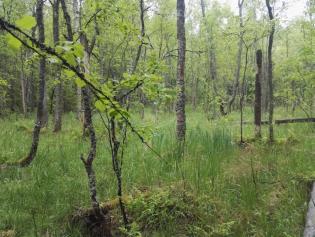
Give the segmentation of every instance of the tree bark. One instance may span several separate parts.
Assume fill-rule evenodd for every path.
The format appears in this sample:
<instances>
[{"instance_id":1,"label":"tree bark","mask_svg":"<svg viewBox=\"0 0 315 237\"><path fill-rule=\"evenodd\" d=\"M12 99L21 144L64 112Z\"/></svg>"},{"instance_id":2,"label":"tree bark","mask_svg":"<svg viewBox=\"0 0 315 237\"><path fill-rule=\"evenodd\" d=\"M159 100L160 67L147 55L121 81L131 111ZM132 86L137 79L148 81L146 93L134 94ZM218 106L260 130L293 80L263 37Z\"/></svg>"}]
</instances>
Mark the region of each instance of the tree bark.
<instances>
[{"instance_id":1,"label":"tree bark","mask_svg":"<svg viewBox=\"0 0 315 237\"><path fill-rule=\"evenodd\" d=\"M88 40L85 34L86 33L81 33L80 39L80 43L83 45L84 49L83 65L83 69L82 69L85 74L89 74L90 72L90 56L89 45ZM87 130L86 130L88 125L86 120L86 116L84 115L85 111L85 105L82 110L82 108L81 107L79 115L84 117L80 118L80 119L83 123L83 136L85 136ZM90 93L88 88L77 88L80 89L80 94L77 90L78 99L81 103L81 98L83 94L84 90L87 95L86 96L90 97Z\"/></svg>"},{"instance_id":2,"label":"tree bark","mask_svg":"<svg viewBox=\"0 0 315 237\"><path fill-rule=\"evenodd\" d=\"M48 117L47 96L47 92L45 75L46 73L46 59L43 57L40 58L39 80L39 99L38 105L39 107L41 103L41 109L37 109L41 111L40 115L41 127L46 127L48 124ZM43 11L45 3L45 0L38 0L37 2L36 15L37 20L38 32L39 42L44 43L45 43L45 37L44 18ZM43 93L43 95L40 94Z\"/></svg>"},{"instance_id":3,"label":"tree bark","mask_svg":"<svg viewBox=\"0 0 315 237\"><path fill-rule=\"evenodd\" d=\"M212 26L208 27L206 20L205 7L206 9L204 0L200 0L200 4L202 13L203 23L204 24L206 29L207 37L206 37L209 42L207 42L207 46L208 56L207 60L208 60L211 83L209 82L208 81L208 86L207 99L206 104L210 103L211 99L211 97L209 94L212 82L212 86L214 97L218 97L218 90L216 85L217 81L217 73L216 66L217 68L216 54L214 41L213 39ZM214 117L216 113L216 106L211 106L213 115ZM215 102L215 99L211 100Z\"/></svg>"},{"instance_id":4,"label":"tree bark","mask_svg":"<svg viewBox=\"0 0 315 237\"><path fill-rule=\"evenodd\" d=\"M243 75L241 89L240 106L241 118L240 129L241 137L240 142L243 143L244 143L243 134L243 111L245 96L246 90L245 86L246 82L246 75L248 63L248 52L249 48L247 47L246 46L245 61L244 70Z\"/></svg>"},{"instance_id":5,"label":"tree bark","mask_svg":"<svg viewBox=\"0 0 315 237\"><path fill-rule=\"evenodd\" d=\"M144 0L139 0L140 18L140 23L141 27L140 28L141 33L140 38L141 36L141 42L138 47L136 56L131 69L131 74L134 74L136 71L140 58L142 51L144 41L143 43L143 41L145 36L145 32L144 13ZM141 106L141 118L144 119L145 107L145 100L144 102L145 97L142 91L140 89L138 93ZM129 96L127 96L126 101L128 101L129 100ZM129 106L128 104L127 107Z\"/></svg>"},{"instance_id":6,"label":"tree bark","mask_svg":"<svg viewBox=\"0 0 315 237\"><path fill-rule=\"evenodd\" d=\"M254 112L255 132L255 138L260 139L261 137L261 94L262 96L261 90L262 70L262 50L257 50L256 53L256 58L257 70L255 82L255 97Z\"/></svg>"},{"instance_id":7,"label":"tree bark","mask_svg":"<svg viewBox=\"0 0 315 237\"><path fill-rule=\"evenodd\" d=\"M20 74L21 88L22 106L23 112L24 117L26 117L28 111L27 96L27 82L25 77L24 62L23 53L21 49L21 56L20 54L21 64L21 70Z\"/></svg>"},{"instance_id":8,"label":"tree bark","mask_svg":"<svg viewBox=\"0 0 315 237\"><path fill-rule=\"evenodd\" d=\"M186 49L185 26L185 0L177 0L177 29L178 51L177 74L177 85L178 89L176 106L177 126L177 138L180 142L185 140L186 127L185 104L185 53Z\"/></svg>"},{"instance_id":9,"label":"tree bark","mask_svg":"<svg viewBox=\"0 0 315 237\"><path fill-rule=\"evenodd\" d=\"M39 90L37 110L37 117L33 132L32 145L29 153L27 157L19 161L20 166L25 167L31 164L36 155L40 136L40 131L43 126L47 121L45 118L45 108L44 103L46 82L45 79L46 65L46 61L45 57L41 56L39 63ZM37 0L36 11L36 17L38 29L39 39L40 44L45 42L45 36L43 18L43 12L44 0Z\"/></svg>"},{"instance_id":10,"label":"tree bark","mask_svg":"<svg viewBox=\"0 0 315 237\"><path fill-rule=\"evenodd\" d=\"M63 12L64 18L66 23L67 35L66 37L68 41L73 41L73 34L71 22L71 18L67 9L67 6L65 0L60 0L61 5Z\"/></svg>"},{"instance_id":11,"label":"tree bark","mask_svg":"<svg viewBox=\"0 0 315 237\"><path fill-rule=\"evenodd\" d=\"M83 158L83 155L81 155L81 159L84 164L88 179L88 183L90 194L90 199L91 203L94 213L94 218L90 228L89 227L92 236L102 236L108 237L112 236L110 226L110 219L107 213L103 213L97 198L96 179L95 172L93 167L93 163L95 159L96 155L96 151L97 143L96 136L92 120L92 115L90 97L87 88L82 88L84 112L86 128L88 131L90 138L90 150L88 155L86 159Z\"/></svg>"},{"instance_id":12,"label":"tree bark","mask_svg":"<svg viewBox=\"0 0 315 237\"><path fill-rule=\"evenodd\" d=\"M232 109L232 106L235 100L239 85L240 72L241 68L242 55L243 47L243 34L244 36L243 27L244 27L243 20L243 6L244 0L238 0L239 14L239 19L240 33L238 45L237 62L237 66L235 70L234 77L234 83L232 93L232 95L228 103L228 112L230 113Z\"/></svg>"},{"instance_id":13,"label":"tree bark","mask_svg":"<svg viewBox=\"0 0 315 237\"><path fill-rule=\"evenodd\" d=\"M64 17L66 22L67 34L67 40L71 42L73 41L73 36L74 32L79 32L80 26L80 18L81 16L79 8L78 0L74 0L72 1L73 11L74 20L73 21L73 28L71 22L71 18L67 9L67 6L65 0L61 0L61 4L63 11ZM77 99L77 107L76 111L77 115L77 119L84 123L84 118L82 106L82 93L81 88L77 87L76 89Z\"/></svg>"},{"instance_id":14,"label":"tree bark","mask_svg":"<svg viewBox=\"0 0 315 237\"><path fill-rule=\"evenodd\" d=\"M74 32L79 32L80 28L80 23L81 13L79 5L77 0L73 0L73 7L74 21L73 28ZM77 87L76 94L77 92L77 117L83 124L84 126L85 119L84 112L82 108L82 93L81 88Z\"/></svg>"},{"instance_id":15,"label":"tree bark","mask_svg":"<svg viewBox=\"0 0 315 237\"><path fill-rule=\"evenodd\" d=\"M131 73L132 74L134 74L136 70L141 54L143 43L144 38L145 34L144 14L144 1L142 0L139 1L140 9L140 14L141 32L140 36L141 38L141 42L138 47L136 57L132 66Z\"/></svg>"},{"instance_id":16,"label":"tree bark","mask_svg":"<svg viewBox=\"0 0 315 237\"><path fill-rule=\"evenodd\" d=\"M62 84L60 76L60 70L59 66L57 66L56 71L56 76L57 84L55 88L55 109L54 111L55 115L54 120L54 132L58 132L61 130L62 126L62 112L63 108L62 103L63 103L62 92ZM53 7L53 33L54 45L56 46L59 42L59 7L60 1L58 0L54 0Z\"/></svg>"},{"instance_id":17,"label":"tree bark","mask_svg":"<svg viewBox=\"0 0 315 237\"><path fill-rule=\"evenodd\" d=\"M266 4L268 11L269 19L271 23L271 29L268 42L268 77L269 97L269 140L270 142L274 141L273 121L274 99L273 101L273 81L272 83L273 77L273 70L272 53L273 41L275 29L274 17L273 15L272 8L270 5L270 0L266 0Z\"/></svg>"}]
</instances>

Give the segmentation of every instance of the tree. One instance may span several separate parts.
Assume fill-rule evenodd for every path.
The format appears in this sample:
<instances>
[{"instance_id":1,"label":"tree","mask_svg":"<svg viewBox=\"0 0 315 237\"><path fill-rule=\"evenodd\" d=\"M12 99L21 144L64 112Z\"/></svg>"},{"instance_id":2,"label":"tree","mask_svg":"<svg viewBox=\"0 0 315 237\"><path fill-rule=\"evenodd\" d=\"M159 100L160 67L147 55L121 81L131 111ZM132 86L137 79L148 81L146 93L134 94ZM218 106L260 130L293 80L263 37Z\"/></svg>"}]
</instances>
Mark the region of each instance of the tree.
<instances>
[{"instance_id":1,"label":"tree","mask_svg":"<svg viewBox=\"0 0 315 237\"><path fill-rule=\"evenodd\" d=\"M81 29L81 16L82 18L81 6L79 6L79 4L78 0L73 0L73 13L74 17L73 24L73 33L78 33ZM77 118L81 121L83 122L83 127L84 125L84 118L85 118L83 109L82 108L82 91L80 87L77 87L76 94L77 92Z\"/></svg>"},{"instance_id":2,"label":"tree","mask_svg":"<svg viewBox=\"0 0 315 237\"><path fill-rule=\"evenodd\" d=\"M207 93L207 102L206 100L207 106L212 102L210 101L216 101L216 99L219 95L217 85L218 81L217 80L217 63L216 50L214 40L213 23L212 23L208 25L206 19L206 15L205 10L206 8L204 0L201 0L200 3L203 21L203 23L206 29L207 51L208 55L207 59L208 61L209 71L211 82L208 82L208 89L210 89L210 84L212 83L213 93L214 95L212 99L210 98L209 91ZM215 110L216 112L215 104L217 103L213 103L212 109L213 111L213 118L215 115Z\"/></svg>"},{"instance_id":3,"label":"tree","mask_svg":"<svg viewBox=\"0 0 315 237\"><path fill-rule=\"evenodd\" d=\"M184 141L185 138L186 128L185 101L185 55L186 49L185 26L185 0L177 0L177 29L178 51L177 74L177 90L178 88L177 97L176 107L177 125L177 129L176 131L178 141Z\"/></svg>"},{"instance_id":4,"label":"tree","mask_svg":"<svg viewBox=\"0 0 315 237\"><path fill-rule=\"evenodd\" d=\"M268 45L268 69L267 73L268 77L269 97L269 118L268 116L269 124L269 140L270 142L274 141L273 120L274 101L273 96L273 68L272 55L273 41L275 30L275 25L272 7L271 8L270 1L271 0L266 0L266 4L268 12L271 28L269 36Z\"/></svg>"},{"instance_id":5,"label":"tree","mask_svg":"<svg viewBox=\"0 0 315 237\"><path fill-rule=\"evenodd\" d=\"M233 103L234 103L238 89L239 85L240 74L242 58L243 44L244 27L243 18L243 8L244 0L238 0L239 14L239 24L240 28L239 37L238 47L237 60L237 66L235 70L234 78L234 83L232 93L232 95L228 103L228 112L231 112Z\"/></svg>"},{"instance_id":6,"label":"tree","mask_svg":"<svg viewBox=\"0 0 315 237\"><path fill-rule=\"evenodd\" d=\"M31 148L29 153L27 157L23 159L19 162L22 167L30 165L36 155L39 141L40 137L40 131L43 126L47 124L47 107L45 111L45 100L46 82L45 78L46 68L46 60L44 56L40 56L39 63L39 85L38 94L37 117L33 131L33 135ZM45 31L43 18L43 14L44 0L37 0L36 9L36 16L38 31L38 40L41 44L45 42Z\"/></svg>"},{"instance_id":7,"label":"tree","mask_svg":"<svg viewBox=\"0 0 315 237\"><path fill-rule=\"evenodd\" d=\"M63 104L62 95L62 84L60 76L61 76L61 72L59 66L57 64L55 73L57 84L55 88L55 105L54 128L54 132L57 132L61 130L62 126L62 113L63 107L62 102ZM53 37L55 46L57 46L59 42L59 8L60 0L54 0L53 5Z\"/></svg>"},{"instance_id":8,"label":"tree","mask_svg":"<svg viewBox=\"0 0 315 237\"><path fill-rule=\"evenodd\" d=\"M21 70L20 74L21 86L21 90L22 104L23 112L24 116L26 116L28 111L27 100L27 82L25 73L24 64L24 58L23 51L21 48L20 52Z\"/></svg>"},{"instance_id":9,"label":"tree","mask_svg":"<svg viewBox=\"0 0 315 237\"><path fill-rule=\"evenodd\" d=\"M257 71L255 81L255 95L254 112L255 132L255 138L260 139L261 137L261 90L262 70L262 50L258 50L256 51L256 55Z\"/></svg>"}]
</instances>

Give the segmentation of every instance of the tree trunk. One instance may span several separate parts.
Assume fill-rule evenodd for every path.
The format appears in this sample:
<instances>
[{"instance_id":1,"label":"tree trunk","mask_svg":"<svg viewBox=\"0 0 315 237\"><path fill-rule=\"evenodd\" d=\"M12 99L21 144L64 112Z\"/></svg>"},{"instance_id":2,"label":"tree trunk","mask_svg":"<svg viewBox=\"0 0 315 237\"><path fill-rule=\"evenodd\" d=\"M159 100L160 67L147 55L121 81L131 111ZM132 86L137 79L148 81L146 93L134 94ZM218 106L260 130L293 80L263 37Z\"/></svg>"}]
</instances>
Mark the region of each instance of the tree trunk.
<instances>
[{"instance_id":1,"label":"tree trunk","mask_svg":"<svg viewBox=\"0 0 315 237\"><path fill-rule=\"evenodd\" d=\"M73 21L73 28L71 22L71 18L67 9L67 6L65 0L61 0L61 4L63 11L64 17L66 22L67 34L67 40L72 42L73 40L73 34L80 31L80 17L81 17L78 0L74 0L72 1L73 13L74 18ZM77 115L77 119L84 123L84 118L82 106L82 93L81 88L77 87L76 89L77 99L77 107L76 111Z\"/></svg>"},{"instance_id":2,"label":"tree trunk","mask_svg":"<svg viewBox=\"0 0 315 237\"><path fill-rule=\"evenodd\" d=\"M274 18L271 6L270 5L270 0L266 0L266 5L268 10L269 18L269 19L271 23L271 29L269 37L268 46L268 76L269 96L269 140L270 142L274 141L273 122L273 111L274 107L273 92L273 82L272 84L273 76L273 69L272 54L273 40L275 29L275 24L273 21Z\"/></svg>"},{"instance_id":3,"label":"tree trunk","mask_svg":"<svg viewBox=\"0 0 315 237\"><path fill-rule=\"evenodd\" d=\"M74 13L73 29L74 33L79 32L80 28L81 14L80 7L78 1L79 0L73 0L73 15ZM82 92L80 87L77 87L76 94L77 92L77 117L84 125L84 118L82 106Z\"/></svg>"},{"instance_id":4,"label":"tree trunk","mask_svg":"<svg viewBox=\"0 0 315 237\"><path fill-rule=\"evenodd\" d=\"M185 104L185 53L186 49L185 28L185 0L177 0L177 29L178 51L177 74L177 84L178 90L176 106L177 126L177 139L180 141L184 141L185 137L186 129Z\"/></svg>"},{"instance_id":5,"label":"tree trunk","mask_svg":"<svg viewBox=\"0 0 315 237\"><path fill-rule=\"evenodd\" d=\"M88 179L88 183L90 194L90 199L94 214L93 220L89 221L89 228L92 236L111 237L110 224L110 219L108 214L103 212L97 199L96 178L95 173L93 167L93 163L96 156L96 136L92 120L92 114L90 102L90 96L88 92L87 88L82 88L83 101L85 121L86 128L88 131L90 138L90 150L86 160L81 154L81 159L84 164Z\"/></svg>"},{"instance_id":6,"label":"tree trunk","mask_svg":"<svg viewBox=\"0 0 315 237\"><path fill-rule=\"evenodd\" d=\"M268 72L267 74L268 68L268 57L264 57L263 60L263 70L262 74L263 80L261 81L262 93L262 111L267 113L269 104L268 87ZM265 43L267 44L262 46L265 48L266 56L268 51L268 47L267 43Z\"/></svg>"},{"instance_id":7,"label":"tree trunk","mask_svg":"<svg viewBox=\"0 0 315 237\"><path fill-rule=\"evenodd\" d=\"M87 39L85 34L83 32L80 37L80 43L83 45L84 49L83 65L83 69L82 69L85 74L89 74L90 72L90 56L88 39ZM85 110L85 108L83 108L83 110L81 109L80 113L82 117L81 120L83 123L83 136L87 135L86 134L88 124L87 123L85 114L84 116ZM88 88L82 88L84 89L79 88L77 89L80 89L80 94L77 90L78 100L81 99L81 96L85 90L86 96L90 97L90 93Z\"/></svg>"},{"instance_id":8,"label":"tree trunk","mask_svg":"<svg viewBox=\"0 0 315 237\"><path fill-rule=\"evenodd\" d=\"M62 85L60 75L60 70L59 66L57 66L56 71L56 76L57 84L55 88L55 109L54 114L55 112L54 123L54 132L57 132L61 130L62 126L62 112L63 108L62 103L63 105L62 92ZM59 42L59 5L60 1L58 0L54 0L53 7L53 35L55 47Z\"/></svg>"},{"instance_id":9,"label":"tree trunk","mask_svg":"<svg viewBox=\"0 0 315 237\"><path fill-rule=\"evenodd\" d=\"M207 58L209 66L209 70L211 82L208 82L208 88L207 99L206 104L210 103L210 101L216 101L216 99L215 98L211 100L211 95L210 97L209 92L211 87L211 83L212 83L212 85L214 97L218 97L218 90L216 85L217 81L217 73L216 69L217 65L215 47L214 41L213 39L212 26L208 26L206 21L205 8L205 4L204 0L201 0L200 2L202 13L203 20L203 24L204 24L206 29L207 37L206 37L209 42L207 42L207 44L208 58ZM214 115L215 117L216 111L215 103L212 107L211 105L213 117Z\"/></svg>"},{"instance_id":10,"label":"tree trunk","mask_svg":"<svg viewBox=\"0 0 315 237\"><path fill-rule=\"evenodd\" d=\"M239 85L239 81L240 75L242 57L243 45L243 34L244 36L243 27L244 27L243 22L243 6L244 0L240 0L238 1L239 13L239 18L240 32L240 36L238 44L237 64L237 65L234 76L235 79L233 87L232 95L229 101L228 106L228 112L230 113L232 109L232 106L235 100Z\"/></svg>"},{"instance_id":11,"label":"tree trunk","mask_svg":"<svg viewBox=\"0 0 315 237\"><path fill-rule=\"evenodd\" d=\"M256 56L257 70L255 84L255 96L254 113L255 119L254 117L255 127L255 138L260 139L261 137L261 91L262 71L262 50L257 50L256 52Z\"/></svg>"},{"instance_id":12,"label":"tree trunk","mask_svg":"<svg viewBox=\"0 0 315 237\"><path fill-rule=\"evenodd\" d=\"M41 127L45 127L48 126L48 117L47 96L47 92L45 75L46 73L46 59L43 57L40 58L39 80L39 99L38 105L39 107L41 103L41 109L38 108L38 111L41 111L40 115ZM43 10L45 4L45 0L37 0L37 6L36 13L38 32L39 42L41 43L45 43L45 34ZM43 93L43 95L40 94Z\"/></svg>"},{"instance_id":13,"label":"tree trunk","mask_svg":"<svg viewBox=\"0 0 315 237\"><path fill-rule=\"evenodd\" d=\"M245 61L244 70L243 75L241 89L240 106L241 118L240 129L241 137L240 142L243 143L244 143L243 130L243 111L245 96L246 90L245 86L246 82L246 75L248 63L248 52L249 48L247 47L246 46Z\"/></svg>"},{"instance_id":14,"label":"tree trunk","mask_svg":"<svg viewBox=\"0 0 315 237\"><path fill-rule=\"evenodd\" d=\"M20 161L20 165L23 167L30 165L36 155L40 136L40 131L43 126L47 121L45 118L44 102L45 92L45 87L46 81L45 83L46 62L45 57L41 56L39 63L39 90L37 110L37 117L33 132L32 146L29 153L27 157L21 160ZM36 17L38 29L39 39L39 43L44 43L45 39L43 17L43 12L44 0L37 0L36 11Z\"/></svg>"},{"instance_id":15,"label":"tree trunk","mask_svg":"<svg viewBox=\"0 0 315 237\"><path fill-rule=\"evenodd\" d=\"M65 0L60 0L61 5L63 12L64 18L66 23L67 33L67 40L69 41L73 41L73 35L71 22L71 18L68 12L67 7Z\"/></svg>"},{"instance_id":16,"label":"tree trunk","mask_svg":"<svg viewBox=\"0 0 315 237\"><path fill-rule=\"evenodd\" d=\"M27 82L25 77L24 62L23 53L21 50L20 60L21 58L21 70L20 74L21 88L22 106L23 112L24 117L26 117L28 111L27 100Z\"/></svg>"},{"instance_id":17,"label":"tree trunk","mask_svg":"<svg viewBox=\"0 0 315 237\"><path fill-rule=\"evenodd\" d=\"M36 105L35 104L35 85L34 87L35 81L35 77L36 71L37 69L35 64L34 61L32 61L30 67L30 75L29 77L27 91L28 89L27 95L27 99L29 107L29 111L32 112L34 111ZM33 38L36 38L36 32L37 26L34 26L31 30L31 34ZM36 6L35 6L32 14L35 19L36 16ZM28 56L31 56L33 52L28 52L31 54ZM33 43L32 46L34 46Z\"/></svg>"}]
</instances>

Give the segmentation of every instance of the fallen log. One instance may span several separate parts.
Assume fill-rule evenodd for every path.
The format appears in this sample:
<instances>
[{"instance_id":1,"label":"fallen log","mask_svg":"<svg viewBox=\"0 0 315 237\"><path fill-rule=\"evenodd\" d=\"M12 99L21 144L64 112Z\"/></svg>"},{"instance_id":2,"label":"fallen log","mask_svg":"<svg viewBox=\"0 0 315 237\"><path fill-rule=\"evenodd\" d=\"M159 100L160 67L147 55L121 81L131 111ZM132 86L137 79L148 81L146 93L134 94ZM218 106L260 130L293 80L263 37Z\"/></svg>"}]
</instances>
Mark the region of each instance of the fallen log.
<instances>
[{"instance_id":1,"label":"fallen log","mask_svg":"<svg viewBox=\"0 0 315 237\"><path fill-rule=\"evenodd\" d=\"M302 123L315 122L315 118L291 118L289 119L279 119L274 121L274 122L276 125L292 123ZM262 120L264 121L261 121L261 125L266 125L270 123L266 120ZM244 124L252 124L255 122L248 121L244 121L243 125Z\"/></svg>"},{"instance_id":2,"label":"fallen log","mask_svg":"<svg viewBox=\"0 0 315 237\"><path fill-rule=\"evenodd\" d=\"M312 191L311 190L311 195L308 207L308 211L306 217L305 227L303 237L315 237L315 182L313 182Z\"/></svg>"}]
</instances>

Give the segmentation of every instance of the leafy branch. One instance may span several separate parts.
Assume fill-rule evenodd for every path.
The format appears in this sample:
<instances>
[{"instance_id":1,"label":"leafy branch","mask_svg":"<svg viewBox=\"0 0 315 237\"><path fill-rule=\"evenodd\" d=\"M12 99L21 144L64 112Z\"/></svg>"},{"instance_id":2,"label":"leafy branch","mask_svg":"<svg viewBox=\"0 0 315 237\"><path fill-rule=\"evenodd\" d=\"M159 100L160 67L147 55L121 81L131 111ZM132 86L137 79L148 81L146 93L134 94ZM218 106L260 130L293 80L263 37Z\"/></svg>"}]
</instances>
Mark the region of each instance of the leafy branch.
<instances>
[{"instance_id":1,"label":"leafy branch","mask_svg":"<svg viewBox=\"0 0 315 237\"><path fill-rule=\"evenodd\" d=\"M0 17L0 29L7 31L11 35L19 41L26 47L32 50L40 55L44 55L43 52L47 54L55 57L61 61L62 65L70 70L87 85L91 88L91 90L94 95L102 104L106 106L104 99L109 102L110 106L116 113L120 115L127 125L135 135L139 138L141 142L151 150L154 154L160 158L162 158L158 152L152 148L140 133L132 124L128 118L128 114L124 113L120 107L117 101L111 98L98 88L89 80L86 78L85 74L81 72L76 65L71 65L63 55L57 53L55 49L43 43L40 43L39 41L28 34L15 25L8 22L4 19ZM33 44L33 46L26 41L21 38L16 32L20 33L23 36ZM39 48L42 52L34 47L35 46ZM130 90L134 92L134 89Z\"/></svg>"}]
</instances>

